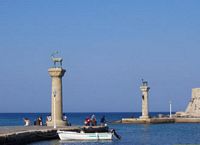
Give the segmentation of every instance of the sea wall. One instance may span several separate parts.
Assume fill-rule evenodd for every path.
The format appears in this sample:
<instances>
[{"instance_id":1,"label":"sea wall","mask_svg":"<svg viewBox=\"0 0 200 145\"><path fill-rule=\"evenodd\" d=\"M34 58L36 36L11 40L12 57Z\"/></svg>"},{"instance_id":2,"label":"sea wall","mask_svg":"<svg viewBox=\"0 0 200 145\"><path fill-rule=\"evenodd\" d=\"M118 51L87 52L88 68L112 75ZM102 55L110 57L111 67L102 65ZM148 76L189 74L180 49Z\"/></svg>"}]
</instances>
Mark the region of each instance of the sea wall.
<instances>
[{"instance_id":1,"label":"sea wall","mask_svg":"<svg viewBox=\"0 0 200 145\"><path fill-rule=\"evenodd\" d=\"M152 124L167 123L173 123L176 121L172 118L151 118L147 119L133 118L122 118L122 121L120 122L124 123L128 123L143 124Z\"/></svg>"},{"instance_id":2,"label":"sea wall","mask_svg":"<svg viewBox=\"0 0 200 145\"><path fill-rule=\"evenodd\" d=\"M175 122L178 123L200 123L200 118L175 118Z\"/></svg>"}]
</instances>

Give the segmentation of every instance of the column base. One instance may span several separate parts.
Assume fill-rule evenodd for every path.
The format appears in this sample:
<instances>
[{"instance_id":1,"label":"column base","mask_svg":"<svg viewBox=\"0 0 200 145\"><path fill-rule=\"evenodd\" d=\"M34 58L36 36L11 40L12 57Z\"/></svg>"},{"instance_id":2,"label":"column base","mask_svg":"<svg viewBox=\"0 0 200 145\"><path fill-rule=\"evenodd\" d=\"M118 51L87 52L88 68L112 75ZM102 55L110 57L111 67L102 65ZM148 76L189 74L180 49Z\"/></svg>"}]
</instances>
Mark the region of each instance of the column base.
<instances>
[{"instance_id":1,"label":"column base","mask_svg":"<svg viewBox=\"0 0 200 145\"><path fill-rule=\"evenodd\" d=\"M141 116L138 118L143 119L149 119L149 116Z\"/></svg>"},{"instance_id":2,"label":"column base","mask_svg":"<svg viewBox=\"0 0 200 145\"><path fill-rule=\"evenodd\" d=\"M55 122L56 126L56 127L61 126L67 126L67 121L60 120L56 120L56 124ZM54 121L48 121L46 122L47 126L54 126Z\"/></svg>"}]
</instances>

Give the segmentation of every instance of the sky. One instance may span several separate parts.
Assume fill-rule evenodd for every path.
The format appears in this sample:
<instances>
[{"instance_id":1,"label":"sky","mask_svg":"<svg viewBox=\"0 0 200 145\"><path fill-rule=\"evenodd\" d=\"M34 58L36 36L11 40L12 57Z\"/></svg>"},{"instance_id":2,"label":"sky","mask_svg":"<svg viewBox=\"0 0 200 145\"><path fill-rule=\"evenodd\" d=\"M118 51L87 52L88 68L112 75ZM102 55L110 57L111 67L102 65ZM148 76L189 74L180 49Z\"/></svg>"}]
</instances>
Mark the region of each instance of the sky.
<instances>
[{"instance_id":1,"label":"sky","mask_svg":"<svg viewBox=\"0 0 200 145\"><path fill-rule=\"evenodd\" d=\"M141 84L141 79L147 80L150 88L149 95L149 110L152 112L169 111L169 101L172 100L172 111L184 111L191 97L191 88L200 87L200 21L199 0L107 0L15 0L0 0L0 101L0 112L50 112L51 90L51 79L48 74L48 70L53 64L50 58L53 51L58 50L60 55L63 59L63 67L66 71L63 80L63 112L141 112L141 93L139 88Z\"/></svg>"}]
</instances>

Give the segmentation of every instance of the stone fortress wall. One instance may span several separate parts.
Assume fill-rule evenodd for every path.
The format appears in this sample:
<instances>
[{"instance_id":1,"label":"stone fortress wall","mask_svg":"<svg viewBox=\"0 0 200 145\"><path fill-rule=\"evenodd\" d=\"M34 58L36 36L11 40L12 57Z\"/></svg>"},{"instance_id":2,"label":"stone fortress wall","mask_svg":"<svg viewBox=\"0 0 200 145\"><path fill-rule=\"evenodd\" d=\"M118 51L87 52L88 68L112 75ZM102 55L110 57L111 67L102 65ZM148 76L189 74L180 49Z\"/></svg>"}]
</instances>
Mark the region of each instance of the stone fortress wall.
<instances>
[{"instance_id":1,"label":"stone fortress wall","mask_svg":"<svg viewBox=\"0 0 200 145\"><path fill-rule=\"evenodd\" d=\"M192 91L192 95L191 100L190 100L186 109L185 112L187 116L196 117L200 117L200 88L193 88Z\"/></svg>"}]
</instances>

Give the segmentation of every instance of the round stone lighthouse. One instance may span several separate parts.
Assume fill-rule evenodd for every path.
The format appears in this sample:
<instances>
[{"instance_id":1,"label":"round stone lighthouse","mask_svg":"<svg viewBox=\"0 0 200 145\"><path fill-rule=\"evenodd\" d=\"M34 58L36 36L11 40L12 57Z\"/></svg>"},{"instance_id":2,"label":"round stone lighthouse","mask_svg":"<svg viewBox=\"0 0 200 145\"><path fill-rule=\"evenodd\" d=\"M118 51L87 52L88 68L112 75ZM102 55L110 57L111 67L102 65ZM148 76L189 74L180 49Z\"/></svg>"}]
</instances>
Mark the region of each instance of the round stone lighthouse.
<instances>
[{"instance_id":1,"label":"round stone lighthouse","mask_svg":"<svg viewBox=\"0 0 200 145\"><path fill-rule=\"evenodd\" d=\"M141 84L140 88L142 95L142 116L139 117L142 119L148 119L149 118L148 105L148 92L150 89L150 87L148 87L148 82L147 81L143 81L142 79L142 86Z\"/></svg>"},{"instance_id":2,"label":"round stone lighthouse","mask_svg":"<svg viewBox=\"0 0 200 145\"><path fill-rule=\"evenodd\" d=\"M63 121L63 113L62 96L62 78L64 75L66 70L62 68L62 58L58 58L52 57L52 59L54 63L54 67L48 69L48 72L51 77L52 81L51 98L51 117L47 122L47 126L54 126L55 129L58 126L66 126L67 122L65 121ZM61 66L56 66L57 61L60 65Z\"/></svg>"}]
</instances>

